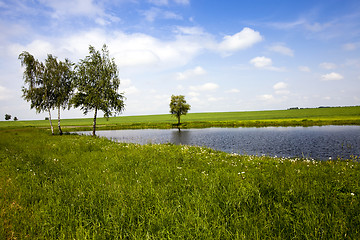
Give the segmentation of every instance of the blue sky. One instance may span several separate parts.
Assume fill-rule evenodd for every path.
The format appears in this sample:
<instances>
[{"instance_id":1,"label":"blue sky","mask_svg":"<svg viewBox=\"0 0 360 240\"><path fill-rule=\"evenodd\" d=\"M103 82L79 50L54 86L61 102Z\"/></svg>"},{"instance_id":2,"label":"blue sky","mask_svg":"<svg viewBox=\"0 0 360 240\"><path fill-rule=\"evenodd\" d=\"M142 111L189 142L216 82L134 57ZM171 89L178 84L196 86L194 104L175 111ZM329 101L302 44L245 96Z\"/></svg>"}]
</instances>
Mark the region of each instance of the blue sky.
<instances>
[{"instance_id":1,"label":"blue sky","mask_svg":"<svg viewBox=\"0 0 360 240\"><path fill-rule=\"evenodd\" d=\"M248 111L254 110L285 109L292 107L342 106L360 105L360 5L358 0L306 0L302 1L234 0L221 1L203 0L121 0L117 1L67 0L14 0L8 1L0 0L0 115L10 114L21 119L43 119L47 113L38 114L21 98L22 72L18 55L23 51L28 51L41 61L50 53L61 59L68 58L76 63L87 55L89 44L99 49L106 43L119 68L121 82L120 90L127 97L124 115L161 114L168 113L171 94L184 94L192 112ZM63 118L83 117L82 112L76 108L63 113Z\"/></svg>"}]
</instances>

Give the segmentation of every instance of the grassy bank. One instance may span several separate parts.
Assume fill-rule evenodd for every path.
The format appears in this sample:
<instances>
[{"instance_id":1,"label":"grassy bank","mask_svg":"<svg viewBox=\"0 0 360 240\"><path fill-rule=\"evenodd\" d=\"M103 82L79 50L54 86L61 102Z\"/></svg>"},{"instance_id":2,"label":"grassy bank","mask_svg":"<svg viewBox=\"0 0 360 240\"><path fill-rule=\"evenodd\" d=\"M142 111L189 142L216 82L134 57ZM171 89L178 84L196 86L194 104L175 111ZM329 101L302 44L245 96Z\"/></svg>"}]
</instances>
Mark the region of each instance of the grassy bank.
<instances>
[{"instance_id":1,"label":"grassy bank","mask_svg":"<svg viewBox=\"0 0 360 240\"><path fill-rule=\"evenodd\" d=\"M360 211L360 164L356 161L311 161L296 159L284 159L264 157L241 156L219 152L204 148L172 145L152 145L120 144L101 138L73 135L53 136L41 129L24 128L20 130L0 130L0 239L270 239L360 239Z\"/></svg>"},{"instance_id":2,"label":"grassy bank","mask_svg":"<svg viewBox=\"0 0 360 240\"><path fill-rule=\"evenodd\" d=\"M334 108L324 108L302 109L285 110L263 111L235 112L209 113L190 113L182 118L182 128L188 128L211 127L254 127L277 126L310 126L333 125L360 125L360 107L338 107ZM177 121L168 113L163 115L129 116L113 117L108 119L102 118L98 118L97 123L98 129L120 129L143 128L172 128ZM80 119L64 119L60 121L65 131L84 130L90 130L92 125L92 118L84 118ZM0 121L0 128L37 127L49 127L49 122L44 120L37 121ZM53 122L54 126L58 126L55 120Z\"/></svg>"}]
</instances>

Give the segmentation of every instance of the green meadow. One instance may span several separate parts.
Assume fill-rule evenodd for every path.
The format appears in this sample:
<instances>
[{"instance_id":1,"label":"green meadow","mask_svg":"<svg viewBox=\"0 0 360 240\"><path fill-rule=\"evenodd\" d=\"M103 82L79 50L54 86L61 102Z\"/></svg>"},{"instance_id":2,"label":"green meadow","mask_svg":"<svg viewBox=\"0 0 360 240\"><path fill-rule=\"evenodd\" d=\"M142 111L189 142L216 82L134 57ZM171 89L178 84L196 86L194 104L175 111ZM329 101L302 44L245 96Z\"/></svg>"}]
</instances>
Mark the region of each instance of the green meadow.
<instances>
[{"instance_id":1,"label":"green meadow","mask_svg":"<svg viewBox=\"0 0 360 240\"><path fill-rule=\"evenodd\" d=\"M205 148L166 144L160 145L143 145L118 143L102 138L69 134L53 136L42 128L0 129L0 239L360 239L360 164L358 159L323 161L249 156L224 153ZM198 115L189 115L195 119Z\"/></svg>"},{"instance_id":2,"label":"green meadow","mask_svg":"<svg viewBox=\"0 0 360 240\"><path fill-rule=\"evenodd\" d=\"M254 127L277 126L308 126L331 125L360 125L360 106L354 107L313 108L309 109L278 110L266 111L230 112L198 113L190 113L181 117L182 127L187 128L212 127ZM107 118L97 118L97 129L120 129L143 128L173 128L177 121L169 114L164 114L160 115L124 116ZM85 130L90 130L92 125L92 116L88 115L89 118L73 119L62 119L61 122L64 131ZM37 127L49 127L49 121L42 120L36 121L0 121L0 128ZM53 119L53 127L57 126L57 120Z\"/></svg>"}]
</instances>

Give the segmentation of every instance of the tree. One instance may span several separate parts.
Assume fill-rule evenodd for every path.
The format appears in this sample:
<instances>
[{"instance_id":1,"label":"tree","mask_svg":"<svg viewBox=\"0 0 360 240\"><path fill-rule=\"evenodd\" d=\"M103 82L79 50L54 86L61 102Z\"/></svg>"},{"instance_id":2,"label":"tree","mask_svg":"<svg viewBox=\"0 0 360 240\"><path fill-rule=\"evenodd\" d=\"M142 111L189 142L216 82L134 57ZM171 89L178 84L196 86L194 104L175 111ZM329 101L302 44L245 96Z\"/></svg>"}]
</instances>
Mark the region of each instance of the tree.
<instances>
[{"instance_id":1,"label":"tree","mask_svg":"<svg viewBox=\"0 0 360 240\"><path fill-rule=\"evenodd\" d=\"M59 134L62 135L62 132L60 122L60 108L64 109L69 106L69 102L72 91L72 85L73 73L72 68L73 64L66 58L64 62L58 61L56 57L49 54L45 62L45 77L47 81L51 83L51 87L52 87L50 100L51 104L51 108L57 108L58 112L58 124Z\"/></svg>"},{"instance_id":2,"label":"tree","mask_svg":"<svg viewBox=\"0 0 360 240\"><path fill-rule=\"evenodd\" d=\"M10 120L11 119L11 115L7 114L5 114L5 120Z\"/></svg>"},{"instance_id":3,"label":"tree","mask_svg":"<svg viewBox=\"0 0 360 240\"><path fill-rule=\"evenodd\" d=\"M23 76L25 85L22 89L24 99L31 102L31 108L35 108L37 112L47 111L50 114L48 119L50 123L52 133L54 136L54 132L51 119L51 109L58 108L58 125L60 136L62 133L60 125L60 108L65 109L68 105L72 89L72 79L73 75L72 70L72 63L66 58L65 62L57 61L57 58L49 54L44 64L36 59L30 54L25 51L19 55L22 66L25 66L25 70Z\"/></svg>"},{"instance_id":4,"label":"tree","mask_svg":"<svg viewBox=\"0 0 360 240\"><path fill-rule=\"evenodd\" d=\"M49 114L49 120L52 133L54 136L54 132L51 119L51 94L52 88L50 78L46 77L45 68L44 64L40 62L36 59L28 52L24 51L18 56L21 61L21 65L25 68L23 75L24 81L25 86L22 87L23 97L26 101L31 102L31 109L35 107L37 114L43 111L47 111Z\"/></svg>"},{"instance_id":5,"label":"tree","mask_svg":"<svg viewBox=\"0 0 360 240\"><path fill-rule=\"evenodd\" d=\"M186 115L188 111L189 111L191 106L190 105L186 103L185 97L183 95L179 95L177 96L173 95L171 96L170 109L170 113L175 117L179 120L178 121L177 125L179 126L180 124L180 119L181 115Z\"/></svg>"},{"instance_id":6,"label":"tree","mask_svg":"<svg viewBox=\"0 0 360 240\"><path fill-rule=\"evenodd\" d=\"M93 136L95 136L97 112L100 110L104 112L104 117L108 117L111 116L113 111L120 113L124 110L124 97L122 93L118 93L118 89L120 84L120 80L118 76L118 70L116 65L114 59L109 57L109 52L105 43L101 51L96 51L94 47L90 45L89 50L90 55L85 57L85 59L80 60L79 64L75 67L76 71L75 85L77 90L71 101L75 107L81 107L85 115L90 111L94 110L93 127Z\"/></svg>"},{"instance_id":7,"label":"tree","mask_svg":"<svg viewBox=\"0 0 360 240\"><path fill-rule=\"evenodd\" d=\"M13 120L16 121L19 119L16 117L15 116Z\"/></svg>"}]
</instances>

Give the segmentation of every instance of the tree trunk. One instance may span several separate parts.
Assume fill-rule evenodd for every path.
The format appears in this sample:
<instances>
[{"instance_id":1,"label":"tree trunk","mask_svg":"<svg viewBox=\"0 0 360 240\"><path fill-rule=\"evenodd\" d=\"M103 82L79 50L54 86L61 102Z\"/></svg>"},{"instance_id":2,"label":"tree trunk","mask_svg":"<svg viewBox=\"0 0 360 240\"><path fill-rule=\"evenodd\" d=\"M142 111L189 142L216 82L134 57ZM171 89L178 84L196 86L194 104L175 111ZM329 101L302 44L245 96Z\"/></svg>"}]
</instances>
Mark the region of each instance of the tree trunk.
<instances>
[{"instance_id":1,"label":"tree trunk","mask_svg":"<svg viewBox=\"0 0 360 240\"><path fill-rule=\"evenodd\" d=\"M93 123L93 136L95 136L96 126L96 120L97 112L97 108L95 108L94 118Z\"/></svg>"},{"instance_id":2,"label":"tree trunk","mask_svg":"<svg viewBox=\"0 0 360 240\"><path fill-rule=\"evenodd\" d=\"M58 107L58 124L59 134L62 135L63 133L61 129L60 122L60 107Z\"/></svg>"},{"instance_id":3,"label":"tree trunk","mask_svg":"<svg viewBox=\"0 0 360 240\"><path fill-rule=\"evenodd\" d=\"M50 108L49 110L48 108L49 116L49 120L51 128L52 134L53 135L54 135L54 131L52 123L51 112Z\"/></svg>"}]
</instances>

